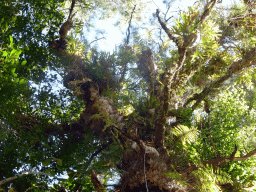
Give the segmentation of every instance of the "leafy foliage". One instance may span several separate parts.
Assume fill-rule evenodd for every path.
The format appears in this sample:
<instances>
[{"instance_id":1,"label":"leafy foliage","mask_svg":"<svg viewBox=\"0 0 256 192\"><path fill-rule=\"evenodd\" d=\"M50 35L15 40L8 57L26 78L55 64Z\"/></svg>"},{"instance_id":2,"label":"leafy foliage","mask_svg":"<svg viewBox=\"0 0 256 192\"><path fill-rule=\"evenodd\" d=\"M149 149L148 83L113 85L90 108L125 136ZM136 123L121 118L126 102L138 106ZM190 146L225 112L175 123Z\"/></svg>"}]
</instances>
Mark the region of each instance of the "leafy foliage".
<instances>
[{"instance_id":1,"label":"leafy foliage","mask_svg":"<svg viewBox=\"0 0 256 192\"><path fill-rule=\"evenodd\" d=\"M93 191L97 190L89 170L94 169L101 177L104 187L108 186L106 181L113 176L113 170L123 176L120 182L124 187L132 177L138 180L132 184L135 189L151 187L160 190L161 186L168 185L167 180L171 178L172 185L183 186L190 190L209 191L243 190L254 186L256 177L255 140L256 111L255 106L256 80L254 64L255 60L255 15L247 4L235 5L226 12L226 16L222 16L222 8L212 9L215 1L211 1L202 8L196 5L177 15L171 28L166 30L167 20L162 23L158 11L156 15L162 28L167 34L164 40L154 32L148 31L146 40L134 28L133 45L120 46L112 53L103 52L89 46L87 39L83 42L75 35L81 30L82 24L76 19L77 27L69 38L69 46L62 55L49 48L48 41L55 39L55 35L64 18L65 9L58 9L65 4L63 0L39 1L0 1L0 35L1 39L0 64L0 191L55 191L63 187L71 191ZM132 17L127 8L134 8L134 1L121 2L117 5L111 2L94 1L89 3L81 1L81 12L88 13L88 8L95 7L90 16L100 15L103 19L118 11L123 19ZM145 71L140 71L138 67L141 63L143 50L161 39L158 49L152 46L158 54L152 60L155 66L143 66L150 72L145 79ZM68 76L74 89L67 90L68 86L60 86L61 78ZM136 21L141 21L143 11L135 13ZM156 139L159 134L161 139L162 148L157 145ZM150 182L156 178L158 187L146 180L147 175ZM106 113L102 107L108 107L112 113ZM141 10L145 7L142 2L137 2ZM75 61L78 69L71 69ZM74 75L69 75L71 70L75 71ZM145 151L143 155L139 154L139 150ZM130 155L139 159L129 159ZM78 76L79 72L86 76Z\"/></svg>"}]
</instances>

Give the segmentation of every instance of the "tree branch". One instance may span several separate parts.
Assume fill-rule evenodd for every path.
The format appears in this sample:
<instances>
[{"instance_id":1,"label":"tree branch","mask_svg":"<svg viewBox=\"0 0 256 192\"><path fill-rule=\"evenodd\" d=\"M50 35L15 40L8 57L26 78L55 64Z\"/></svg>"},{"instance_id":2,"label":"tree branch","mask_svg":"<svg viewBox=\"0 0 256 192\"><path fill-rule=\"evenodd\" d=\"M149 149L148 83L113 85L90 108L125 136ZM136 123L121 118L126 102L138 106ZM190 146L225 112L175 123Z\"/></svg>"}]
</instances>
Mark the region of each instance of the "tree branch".
<instances>
[{"instance_id":1,"label":"tree branch","mask_svg":"<svg viewBox=\"0 0 256 192\"><path fill-rule=\"evenodd\" d=\"M97 191L98 192L105 192L106 191L104 187L101 183L99 179L97 177L97 175L96 175L94 170L92 168L91 173L91 182L92 182L94 186Z\"/></svg>"},{"instance_id":2,"label":"tree branch","mask_svg":"<svg viewBox=\"0 0 256 192\"><path fill-rule=\"evenodd\" d=\"M155 126L156 131L155 132L155 137L154 144L156 148L162 148L164 145L164 136L163 138L164 132L164 128L166 121L166 115L168 111L169 105L168 100L169 102L169 90L167 84L164 85L163 102L162 109L160 111L159 117L156 121Z\"/></svg>"},{"instance_id":3,"label":"tree branch","mask_svg":"<svg viewBox=\"0 0 256 192\"><path fill-rule=\"evenodd\" d=\"M198 105L199 105L201 101L205 99L205 97L209 95L209 93L214 92L215 89L220 87L224 81L231 77L232 75L236 74L241 71L242 71L242 69L250 67L256 64L256 53L255 48L252 48L238 61L233 62L228 68L226 74L216 80L206 87L204 89L200 94L195 94L189 99L187 101L184 105L185 108L190 102L194 101L192 100L197 100L195 104L191 107L194 111Z\"/></svg>"},{"instance_id":4,"label":"tree branch","mask_svg":"<svg viewBox=\"0 0 256 192\"><path fill-rule=\"evenodd\" d=\"M31 187L25 190L27 191L24 192L26 192L34 188L38 188L43 187L45 186L35 186Z\"/></svg>"},{"instance_id":5,"label":"tree branch","mask_svg":"<svg viewBox=\"0 0 256 192\"><path fill-rule=\"evenodd\" d=\"M168 36L170 40L171 40L175 43L178 48L180 47L179 44L178 39L173 36L171 32L167 27L166 25L161 19L159 15L159 9L157 9L156 14L156 15L161 26L164 30Z\"/></svg>"},{"instance_id":6,"label":"tree branch","mask_svg":"<svg viewBox=\"0 0 256 192\"><path fill-rule=\"evenodd\" d=\"M207 164L211 166L216 167L220 166L224 163L226 162L237 161L244 161L248 159L250 157L256 154L256 148L244 156L242 157L234 157L237 151L237 147L235 144L235 148L231 155L227 157L219 158L210 160L203 162L203 165L207 165ZM188 174L194 171L198 169L198 167L194 165L195 166L192 166L186 169L186 170L183 172Z\"/></svg>"},{"instance_id":7,"label":"tree branch","mask_svg":"<svg viewBox=\"0 0 256 192\"><path fill-rule=\"evenodd\" d=\"M91 42L90 42L88 46L89 46L93 43L99 40L104 39L105 39L105 37L101 37L101 38L96 39Z\"/></svg>"},{"instance_id":8,"label":"tree branch","mask_svg":"<svg viewBox=\"0 0 256 192\"><path fill-rule=\"evenodd\" d=\"M136 136L132 136L131 134L127 133L119 128L115 126L115 130L116 129L121 132L121 134L128 138L129 139L137 143L140 148L141 152L143 152L144 154L145 150L145 146L141 140Z\"/></svg>"},{"instance_id":9,"label":"tree branch","mask_svg":"<svg viewBox=\"0 0 256 192\"><path fill-rule=\"evenodd\" d=\"M211 0L206 6L204 11L199 19L195 22L195 26L199 26L197 25L202 22L204 19L205 21L205 19L210 13L210 12L214 6L216 2L216 0Z\"/></svg>"},{"instance_id":10,"label":"tree branch","mask_svg":"<svg viewBox=\"0 0 256 192\"><path fill-rule=\"evenodd\" d=\"M130 35L130 31L131 23L134 11L135 11L136 5L137 4L135 4L130 17L129 24L127 31L127 38L125 43L126 47L129 43Z\"/></svg>"}]
</instances>

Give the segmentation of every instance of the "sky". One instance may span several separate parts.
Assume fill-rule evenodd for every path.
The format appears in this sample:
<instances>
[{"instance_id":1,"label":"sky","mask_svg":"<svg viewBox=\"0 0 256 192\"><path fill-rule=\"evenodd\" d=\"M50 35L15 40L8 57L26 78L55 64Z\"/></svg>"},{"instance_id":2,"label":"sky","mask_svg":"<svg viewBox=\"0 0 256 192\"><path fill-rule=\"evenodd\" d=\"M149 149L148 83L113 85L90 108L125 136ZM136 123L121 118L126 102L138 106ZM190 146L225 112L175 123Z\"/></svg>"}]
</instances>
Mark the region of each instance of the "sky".
<instances>
[{"instance_id":1,"label":"sky","mask_svg":"<svg viewBox=\"0 0 256 192\"><path fill-rule=\"evenodd\" d=\"M110 19L104 20L100 20L96 21L96 26L101 26L100 29L102 29L106 31L106 35L102 35L107 38L101 40L97 42L98 44L98 46L101 50L113 52L111 51L115 50L115 47L121 43L123 38L125 38L125 35L121 34L121 32L118 28L118 27L113 26L113 23L119 18L112 18ZM149 2L148 8L150 9L146 12L144 14L145 17L148 18L154 13L156 12L156 9L161 9L159 10L165 12L166 9L164 5L161 0L154 0L156 1L150 0L145 0L145 2ZM178 3L185 8L186 7L193 4L194 0L186 0L185 3L182 3L183 5L177 0ZM92 33L89 38L93 40L95 40L92 38L94 34ZM175 10L175 9L177 6L178 5L174 5L173 8L173 10L169 10L171 11ZM127 23L126 29L123 30L126 30L128 26L128 24Z\"/></svg>"},{"instance_id":2,"label":"sky","mask_svg":"<svg viewBox=\"0 0 256 192\"><path fill-rule=\"evenodd\" d=\"M96 21L96 26L100 26L100 29L105 30L106 34L101 36L103 37L104 36L105 38L101 40L97 41L98 47L102 50L111 52L116 49L114 48L121 43L123 38L125 38L125 36L121 34L120 30L112 24L119 18L111 18L113 19L101 20ZM160 10L160 16L162 11L163 14L164 13L166 12L166 8L164 4L163 4L161 0L144 0L145 2L149 2L148 6L149 10L144 14L146 18L149 18L152 14L156 12L156 8ZM177 13L177 10L185 10L190 6L192 6L195 2L199 2L195 0L176 0L176 1L173 5L169 11L174 16L176 11ZM240 0L222 0L222 1L221 5L228 6L233 2L237 2ZM90 38L92 42L94 39L94 33L91 33L89 37ZM127 29L128 25L128 23L126 27Z\"/></svg>"}]
</instances>

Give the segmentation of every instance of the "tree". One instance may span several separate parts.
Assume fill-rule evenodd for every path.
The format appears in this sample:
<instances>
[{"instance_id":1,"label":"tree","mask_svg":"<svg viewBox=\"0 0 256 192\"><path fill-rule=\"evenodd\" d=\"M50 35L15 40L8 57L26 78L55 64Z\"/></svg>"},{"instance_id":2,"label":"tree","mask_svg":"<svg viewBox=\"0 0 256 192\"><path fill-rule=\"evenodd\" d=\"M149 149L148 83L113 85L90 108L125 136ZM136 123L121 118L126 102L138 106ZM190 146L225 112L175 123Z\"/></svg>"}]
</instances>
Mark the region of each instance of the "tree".
<instances>
[{"instance_id":1,"label":"tree","mask_svg":"<svg viewBox=\"0 0 256 192\"><path fill-rule=\"evenodd\" d=\"M119 182L115 187L115 191L236 191L255 186L255 156L256 150L254 141L255 111L255 89L256 77L254 72L255 56L255 3L246 0L240 5L234 4L229 10L221 6L214 0L202 4L198 3L177 15L173 22L158 10L154 13L160 35L149 32L147 42L155 42L158 47L144 41L132 24L137 9L144 6L127 1L127 13L123 12L122 4L118 8L128 21L128 28L125 42L112 54L99 51L95 48L90 48L88 43L62 34L60 38L52 36L57 30L57 23L64 18L61 10L55 9L64 1L51 1L46 6L37 1L21 2L16 3L5 1L0 4L9 14L8 18L1 21L1 36L3 40L1 54L0 76L1 86L0 118L1 122L0 155L0 182L1 190L30 191L106 191L106 181L112 174L112 170L119 173L121 177ZM57 93L52 92L52 84L57 76L48 77L44 71L47 67L58 72L62 77L65 88ZM96 9L110 14L114 5L108 6L98 3ZM86 11L90 6L82 1L71 1L76 4L80 4L81 11ZM30 34L28 29L24 30L17 24L22 21L32 28ZM29 82L40 83L42 87L37 93ZM42 33L42 29L50 26L54 29L47 34ZM49 189L49 183L54 179L60 182ZM64 173L68 174L68 179L57 177ZM172 4L166 3L168 11ZM43 13L48 13L47 17L41 17ZM78 27L80 22L73 18ZM45 25L51 21L52 25ZM21 9L23 14L18 14Z\"/></svg>"}]
</instances>

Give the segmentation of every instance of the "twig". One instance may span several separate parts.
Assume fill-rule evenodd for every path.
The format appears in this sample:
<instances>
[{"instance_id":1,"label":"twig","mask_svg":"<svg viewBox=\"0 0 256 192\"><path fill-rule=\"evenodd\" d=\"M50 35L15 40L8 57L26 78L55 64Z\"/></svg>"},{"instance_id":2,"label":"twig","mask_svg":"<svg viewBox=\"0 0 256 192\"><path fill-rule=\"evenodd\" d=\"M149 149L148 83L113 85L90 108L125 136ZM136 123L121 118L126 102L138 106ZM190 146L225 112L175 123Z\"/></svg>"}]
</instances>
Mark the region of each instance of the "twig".
<instances>
[{"instance_id":1,"label":"twig","mask_svg":"<svg viewBox=\"0 0 256 192\"><path fill-rule=\"evenodd\" d=\"M105 37L101 37L101 38L93 40L90 44L89 42L89 46L94 42L100 40L104 38L105 40Z\"/></svg>"}]
</instances>

